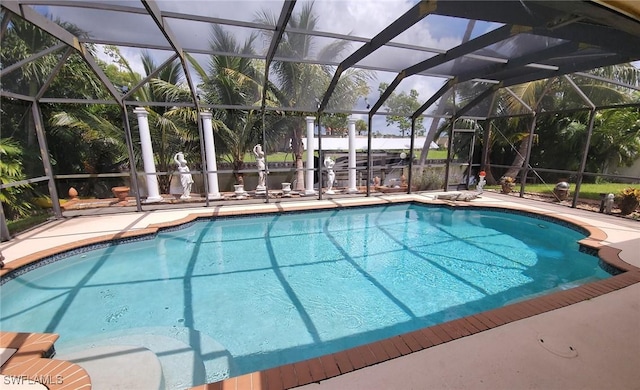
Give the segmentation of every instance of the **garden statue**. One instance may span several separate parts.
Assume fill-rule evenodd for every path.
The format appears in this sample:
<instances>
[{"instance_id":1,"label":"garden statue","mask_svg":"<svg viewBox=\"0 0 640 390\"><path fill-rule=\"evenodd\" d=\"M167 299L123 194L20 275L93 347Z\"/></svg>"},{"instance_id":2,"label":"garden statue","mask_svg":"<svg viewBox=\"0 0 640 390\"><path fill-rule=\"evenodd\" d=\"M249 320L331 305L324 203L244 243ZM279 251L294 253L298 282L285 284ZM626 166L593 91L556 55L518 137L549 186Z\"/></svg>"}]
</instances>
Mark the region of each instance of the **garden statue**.
<instances>
[{"instance_id":1,"label":"garden statue","mask_svg":"<svg viewBox=\"0 0 640 390\"><path fill-rule=\"evenodd\" d=\"M180 182L184 193L180 196L180 199L187 199L191 198L190 194L192 185L194 181L190 172L189 168L182 152L179 152L174 155L174 159L178 167L177 166L180 176Z\"/></svg>"},{"instance_id":2,"label":"garden statue","mask_svg":"<svg viewBox=\"0 0 640 390\"><path fill-rule=\"evenodd\" d=\"M333 170L335 163L331 158L330 156L327 156L324 161L324 165L326 169L327 167L328 173L328 179L327 190L325 193L329 194L333 194L335 193L332 188L334 184L335 178L335 173Z\"/></svg>"},{"instance_id":3,"label":"garden statue","mask_svg":"<svg viewBox=\"0 0 640 390\"><path fill-rule=\"evenodd\" d=\"M256 159L256 163L258 170L258 184L256 188L256 192L264 192L266 189L266 169L265 156L261 146L262 145L258 144L254 146L253 151Z\"/></svg>"},{"instance_id":4,"label":"garden statue","mask_svg":"<svg viewBox=\"0 0 640 390\"><path fill-rule=\"evenodd\" d=\"M479 180L477 185L476 186L476 187L478 194L482 194L483 192L483 188L486 183L485 176L486 178L486 172L484 171L480 171L479 174Z\"/></svg>"},{"instance_id":5,"label":"garden statue","mask_svg":"<svg viewBox=\"0 0 640 390\"><path fill-rule=\"evenodd\" d=\"M611 214L612 212L612 208L614 204L615 196L613 193L609 193L606 197L604 203L604 212L607 214Z\"/></svg>"},{"instance_id":6,"label":"garden statue","mask_svg":"<svg viewBox=\"0 0 640 390\"><path fill-rule=\"evenodd\" d=\"M569 195L569 191L570 187L569 183L565 181L559 181L555 186L553 190L553 193L559 201L561 201L566 200Z\"/></svg>"}]
</instances>

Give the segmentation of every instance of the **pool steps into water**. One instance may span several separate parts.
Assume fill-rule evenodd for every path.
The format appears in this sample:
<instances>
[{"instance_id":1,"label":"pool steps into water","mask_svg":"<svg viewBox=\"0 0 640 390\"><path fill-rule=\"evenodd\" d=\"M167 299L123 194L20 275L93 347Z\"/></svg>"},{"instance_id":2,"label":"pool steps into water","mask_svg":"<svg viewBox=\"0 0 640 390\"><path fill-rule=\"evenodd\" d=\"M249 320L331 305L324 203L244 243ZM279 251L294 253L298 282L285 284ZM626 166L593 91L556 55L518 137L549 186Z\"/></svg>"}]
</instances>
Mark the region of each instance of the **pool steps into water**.
<instances>
[{"instance_id":1,"label":"pool steps into water","mask_svg":"<svg viewBox=\"0 0 640 390\"><path fill-rule=\"evenodd\" d=\"M76 363L88 371L96 388L116 388L129 389L138 388L168 390L188 388L199 384L219 381L228 377L230 370L230 355L222 345L201 332L183 327L145 327L111 332L85 340L81 344L71 347L59 346L56 358Z\"/></svg>"}]
</instances>

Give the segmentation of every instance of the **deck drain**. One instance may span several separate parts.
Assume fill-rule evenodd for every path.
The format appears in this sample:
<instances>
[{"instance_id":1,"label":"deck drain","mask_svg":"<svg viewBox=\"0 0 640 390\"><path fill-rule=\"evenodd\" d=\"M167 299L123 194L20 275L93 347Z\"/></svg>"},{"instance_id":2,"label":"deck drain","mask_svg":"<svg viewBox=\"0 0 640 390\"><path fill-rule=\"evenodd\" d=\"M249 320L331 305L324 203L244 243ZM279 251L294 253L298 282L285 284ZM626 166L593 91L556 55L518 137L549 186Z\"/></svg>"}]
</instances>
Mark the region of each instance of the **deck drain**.
<instances>
[{"instance_id":1,"label":"deck drain","mask_svg":"<svg viewBox=\"0 0 640 390\"><path fill-rule=\"evenodd\" d=\"M574 358L578 356L578 353L576 349L565 341L561 339L547 336L538 335L538 339L537 340L538 344L546 350L557 356L565 358Z\"/></svg>"}]
</instances>

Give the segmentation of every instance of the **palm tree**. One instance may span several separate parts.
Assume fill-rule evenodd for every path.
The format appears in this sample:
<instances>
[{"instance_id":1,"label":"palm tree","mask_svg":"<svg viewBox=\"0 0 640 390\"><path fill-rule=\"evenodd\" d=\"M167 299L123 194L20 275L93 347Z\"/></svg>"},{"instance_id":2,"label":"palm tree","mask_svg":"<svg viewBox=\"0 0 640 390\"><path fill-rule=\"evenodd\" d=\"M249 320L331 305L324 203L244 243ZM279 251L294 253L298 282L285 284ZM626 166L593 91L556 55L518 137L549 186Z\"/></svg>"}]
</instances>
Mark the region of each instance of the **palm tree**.
<instances>
[{"instance_id":1,"label":"palm tree","mask_svg":"<svg viewBox=\"0 0 640 390\"><path fill-rule=\"evenodd\" d=\"M157 170L164 172L171 172L174 167L173 155L181 150L186 156L193 155L199 156L199 142L195 110L188 108L189 114L185 114L183 108L179 114L175 108L159 106L147 107L152 143ZM175 60L159 71L154 79L133 94L140 101L176 103L174 102L188 102L192 100L190 92L184 81L184 76L180 62ZM145 77L152 73L158 66L148 51L142 51L141 60L145 73ZM158 180L161 193L168 193L172 175L159 175ZM137 84L140 80L140 76L131 69L127 63L126 65L133 81Z\"/></svg>"},{"instance_id":2,"label":"palm tree","mask_svg":"<svg viewBox=\"0 0 640 390\"><path fill-rule=\"evenodd\" d=\"M26 179L22 164L22 156L23 152L18 142L10 138L0 138L0 159L2 162L0 165L0 184L7 184ZM34 205L29 202L31 186L28 184L1 189L0 193L0 200L2 204L3 211L9 220L28 215L31 210L34 209Z\"/></svg>"},{"instance_id":3,"label":"palm tree","mask_svg":"<svg viewBox=\"0 0 640 390\"><path fill-rule=\"evenodd\" d=\"M212 55L206 70L190 57L191 62L202 80L200 87L203 92L203 100L207 103L234 106L256 106L260 101L264 76L260 64L244 55L254 54L253 42L258 37L252 33L243 44L238 43L234 36L226 31L220 25L215 25L212 29L210 44L212 50L218 52L236 53L244 56L236 56ZM236 183L243 183L243 174L239 171L243 170L245 153L253 148L255 144L260 142L261 135L262 115L258 109L217 109L212 113L213 117L212 122L217 140L217 146L222 155L232 164ZM268 103L273 99L267 99Z\"/></svg>"},{"instance_id":4,"label":"palm tree","mask_svg":"<svg viewBox=\"0 0 640 390\"><path fill-rule=\"evenodd\" d=\"M275 83L279 89L275 93L284 107L297 108L304 113L313 113L317 107L317 101L321 99L331 80L334 72L333 66L278 60L272 62L271 74L275 76ZM298 59L307 59L316 57L320 62L334 60L351 47L347 41L336 41L316 50L317 45L314 36L310 34L291 33L285 30L278 49L279 57ZM367 82L371 77L370 73L353 69L349 69L343 73L326 108L352 108L359 97L365 96L370 92ZM291 146L296 163L296 191L304 190L304 170L303 159L304 147L302 140L306 127L304 115L299 116L289 116L280 124L284 130L290 132ZM313 12L313 2L304 2L300 11L290 17L288 27L292 29L312 31L317 30L318 18ZM277 16L267 11L263 11L257 16L258 22L269 25L277 25ZM264 33L269 40L272 36L273 32Z\"/></svg>"}]
</instances>

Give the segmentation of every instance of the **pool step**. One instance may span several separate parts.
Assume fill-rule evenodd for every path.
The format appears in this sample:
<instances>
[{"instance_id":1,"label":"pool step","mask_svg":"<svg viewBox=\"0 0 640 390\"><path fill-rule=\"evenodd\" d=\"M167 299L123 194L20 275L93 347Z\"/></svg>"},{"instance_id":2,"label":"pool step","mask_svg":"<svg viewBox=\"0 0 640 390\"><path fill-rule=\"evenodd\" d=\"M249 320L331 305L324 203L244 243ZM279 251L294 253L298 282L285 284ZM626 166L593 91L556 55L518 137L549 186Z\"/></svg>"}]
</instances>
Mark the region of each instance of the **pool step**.
<instances>
[{"instance_id":1,"label":"pool step","mask_svg":"<svg viewBox=\"0 0 640 390\"><path fill-rule=\"evenodd\" d=\"M85 368L91 376L95 389L128 388L140 388L133 385L120 385L119 381L145 380L143 388L174 389L182 389L227 378L230 370L230 355L222 345L199 331L182 327L145 327L112 332L87 340L83 340L83 344L68 348L59 348L56 358L74 362ZM118 367L126 364L131 373L132 378L123 378ZM104 378L105 382L95 384L94 378ZM145 349L153 355L156 363L151 361L151 357L145 354ZM138 353L143 359L139 360L128 353Z\"/></svg>"},{"instance_id":2,"label":"pool step","mask_svg":"<svg viewBox=\"0 0 640 390\"><path fill-rule=\"evenodd\" d=\"M91 378L92 388L96 390L105 389L165 389L161 364L156 354L145 348L134 345L101 345L91 346L71 352L60 353L56 354L56 359L65 360L77 364L86 370Z\"/></svg>"}]
</instances>

